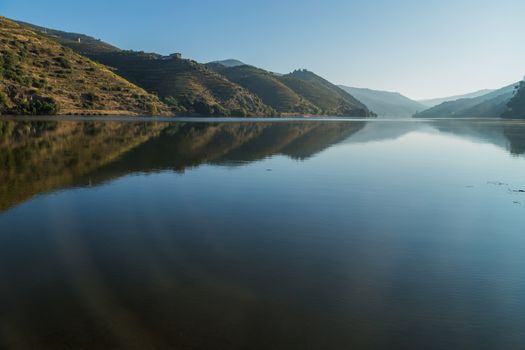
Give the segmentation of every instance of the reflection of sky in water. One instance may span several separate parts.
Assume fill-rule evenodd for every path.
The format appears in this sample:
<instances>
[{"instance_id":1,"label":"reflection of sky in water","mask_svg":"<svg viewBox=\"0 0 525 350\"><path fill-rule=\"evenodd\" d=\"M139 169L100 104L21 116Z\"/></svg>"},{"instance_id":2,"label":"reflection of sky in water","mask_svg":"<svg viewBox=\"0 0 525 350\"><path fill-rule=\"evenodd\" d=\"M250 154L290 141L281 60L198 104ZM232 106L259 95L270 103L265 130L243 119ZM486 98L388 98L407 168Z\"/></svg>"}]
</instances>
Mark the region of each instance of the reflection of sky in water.
<instances>
[{"instance_id":1,"label":"reflection of sky in water","mask_svg":"<svg viewBox=\"0 0 525 350\"><path fill-rule=\"evenodd\" d=\"M177 173L168 170L125 174L92 187L74 188L36 197L0 215L0 297L7 302L0 312L0 340L6 344L40 344L42 348L56 348L58 344L132 348L156 347L285 349L370 347L397 348L523 348L525 344L525 278L522 271L525 264L525 195L511 190L525 189L525 161L498 146L428 129L407 131L395 137L352 143L351 138L302 161L279 155L239 166L203 165Z\"/></svg>"}]
</instances>

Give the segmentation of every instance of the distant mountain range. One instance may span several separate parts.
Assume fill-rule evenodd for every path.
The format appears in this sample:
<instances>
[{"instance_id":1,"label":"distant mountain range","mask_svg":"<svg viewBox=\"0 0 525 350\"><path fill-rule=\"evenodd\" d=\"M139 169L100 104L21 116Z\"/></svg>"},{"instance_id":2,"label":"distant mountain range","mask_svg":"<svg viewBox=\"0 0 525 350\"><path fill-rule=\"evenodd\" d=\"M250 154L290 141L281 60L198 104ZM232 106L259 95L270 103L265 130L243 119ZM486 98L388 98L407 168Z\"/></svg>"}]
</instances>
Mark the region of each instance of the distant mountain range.
<instances>
[{"instance_id":1,"label":"distant mountain range","mask_svg":"<svg viewBox=\"0 0 525 350\"><path fill-rule=\"evenodd\" d=\"M416 101L410 99L396 92L381 91L363 88L357 88L340 85L339 87L346 91L366 105L369 109L378 114L378 116L391 117L410 117L415 114L428 108L424 105Z\"/></svg>"},{"instance_id":2,"label":"distant mountain range","mask_svg":"<svg viewBox=\"0 0 525 350\"><path fill-rule=\"evenodd\" d=\"M99 63L100 68L110 71L147 91L152 96L158 96L160 105L156 109L162 111L170 109L173 114L213 116L263 116L300 115L304 114L367 117L375 116L365 105L343 90L311 72L300 70L284 75L279 75L248 66L237 60L232 59L214 62L206 65L187 59L183 59L181 54L165 56L159 54L123 50L97 39L81 34L64 32L20 22L18 27L53 42L65 51L72 50L77 54ZM96 108L105 108L102 103L106 100L96 97L99 104ZM44 91L38 91L42 96L55 97ZM26 67L30 76L33 67ZM109 94L112 90L107 87Z\"/></svg>"},{"instance_id":3,"label":"distant mountain range","mask_svg":"<svg viewBox=\"0 0 525 350\"><path fill-rule=\"evenodd\" d=\"M424 105L428 108L430 108L436 106L445 102L449 102L458 100L463 99L474 98L482 96L494 91L495 90L488 89L484 89L474 92L465 94L439 98L423 100L419 100L418 102Z\"/></svg>"},{"instance_id":4,"label":"distant mountain range","mask_svg":"<svg viewBox=\"0 0 525 350\"><path fill-rule=\"evenodd\" d=\"M492 117L496 118L501 116L505 111L509 102L514 95L515 91L515 83L508 86L474 98L464 98L452 101L447 101L417 114L413 117L420 118L467 118Z\"/></svg>"}]
</instances>

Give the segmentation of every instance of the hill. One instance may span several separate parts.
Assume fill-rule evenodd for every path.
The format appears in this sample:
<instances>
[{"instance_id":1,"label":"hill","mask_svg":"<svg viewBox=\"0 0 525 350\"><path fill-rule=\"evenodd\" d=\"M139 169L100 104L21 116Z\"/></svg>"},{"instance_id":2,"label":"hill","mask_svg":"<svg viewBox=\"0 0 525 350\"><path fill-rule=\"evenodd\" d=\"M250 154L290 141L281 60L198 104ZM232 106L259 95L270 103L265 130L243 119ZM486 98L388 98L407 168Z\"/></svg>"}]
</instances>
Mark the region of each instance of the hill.
<instances>
[{"instance_id":1,"label":"hill","mask_svg":"<svg viewBox=\"0 0 525 350\"><path fill-rule=\"evenodd\" d=\"M228 67L215 63L208 65L223 75L229 80L240 85L261 98L263 102L282 114L319 114L322 110L298 94L288 86L281 82L278 76L264 70L254 67L246 65L232 67Z\"/></svg>"},{"instance_id":2,"label":"hill","mask_svg":"<svg viewBox=\"0 0 525 350\"><path fill-rule=\"evenodd\" d=\"M516 93L511 99L505 107L503 114L502 112L502 117L507 118L516 118L525 119L525 81L521 81L516 87Z\"/></svg>"},{"instance_id":3,"label":"hill","mask_svg":"<svg viewBox=\"0 0 525 350\"><path fill-rule=\"evenodd\" d=\"M4 18L0 16L0 110L2 114L121 114L157 114L164 115L169 114L169 109L159 99L115 74L106 67L78 54L46 36L36 32L31 29Z\"/></svg>"},{"instance_id":4,"label":"hill","mask_svg":"<svg viewBox=\"0 0 525 350\"><path fill-rule=\"evenodd\" d=\"M182 58L176 54L166 57L159 54L123 50L87 35L72 33L31 25L34 29L78 53L104 65L111 67L119 75L146 90L159 96L171 109L175 113L214 116L266 116L275 115L276 111L262 103L261 99L240 86L231 82L224 77L205 66L194 61ZM234 64L233 60L220 61L224 63Z\"/></svg>"},{"instance_id":5,"label":"hill","mask_svg":"<svg viewBox=\"0 0 525 350\"><path fill-rule=\"evenodd\" d=\"M396 92L381 91L363 88L359 88L344 86L338 86L356 98L367 106L371 110L380 116L395 117L410 117L420 111L427 109L427 107L420 103L410 99Z\"/></svg>"},{"instance_id":6,"label":"hill","mask_svg":"<svg viewBox=\"0 0 525 350\"><path fill-rule=\"evenodd\" d=\"M481 96L473 98L462 99L455 101L446 102L417 114L413 117L420 118L457 118L480 117L499 117L505 110L507 104L512 97L514 92L514 84Z\"/></svg>"},{"instance_id":7,"label":"hill","mask_svg":"<svg viewBox=\"0 0 525 350\"><path fill-rule=\"evenodd\" d=\"M487 94L492 92L496 90L487 89L483 89L475 92L459 95L445 97L432 99L423 100L419 100L418 102L430 108L446 102L456 101L462 99L466 99L480 97Z\"/></svg>"},{"instance_id":8,"label":"hill","mask_svg":"<svg viewBox=\"0 0 525 350\"><path fill-rule=\"evenodd\" d=\"M31 25L34 30L87 57L106 66L113 68L114 72L151 93L157 95L176 113L216 116L267 116L281 114L303 114L353 116L365 117L374 115L360 102L352 96L334 85L310 72L298 71L283 76L248 66L237 60L226 60L213 62L206 65L182 58L180 54L174 54L167 57L154 53L126 51L85 35L60 31Z\"/></svg>"},{"instance_id":9,"label":"hill","mask_svg":"<svg viewBox=\"0 0 525 350\"><path fill-rule=\"evenodd\" d=\"M87 54L87 56L97 61L114 68L118 74L149 91L156 94L169 104L175 112L215 116L263 116L274 115L275 111L263 103L259 97L205 66L194 61L175 57L167 58L156 54L128 51L117 51L103 53Z\"/></svg>"},{"instance_id":10,"label":"hill","mask_svg":"<svg viewBox=\"0 0 525 350\"><path fill-rule=\"evenodd\" d=\"M327 115L367 117L374 116L374 113L370 112L366 106L351 95L345 91L315 74L306 70L297 70L293 72L282 76L277 76L280 81L291 89L297 94L319 108L322 114Z\"/></svg>"},{"instance_id":11,"label":"hill","mask_svg":"<svg viewBox=\"0 0 525 350\"><path fill-rule=\"evenodd\" d=\"M307 115L325 115L369 117L373 115L364 104L343 90L311 72L303 70L284 75L280 75L255 67L247 65L228 67L213 62L209 66L230 80L240 85L260 97L267 104L283 115L292 115L296 114Z\"/></svg>"}]
</instances>

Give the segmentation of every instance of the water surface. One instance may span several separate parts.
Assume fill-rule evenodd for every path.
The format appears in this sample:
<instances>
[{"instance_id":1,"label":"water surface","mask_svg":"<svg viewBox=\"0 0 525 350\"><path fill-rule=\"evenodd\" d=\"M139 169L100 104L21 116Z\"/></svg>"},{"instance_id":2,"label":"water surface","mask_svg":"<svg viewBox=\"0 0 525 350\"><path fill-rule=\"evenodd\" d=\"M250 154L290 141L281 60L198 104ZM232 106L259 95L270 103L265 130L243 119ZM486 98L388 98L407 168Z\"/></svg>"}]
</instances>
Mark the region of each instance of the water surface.
<instances>
[{"instance_id":1,"label":"water surface","mask_svg":"<svg viewBox=\"0 0 525 350\"><path fill-rule=\"evenodd\" d=\"M449 121L343 121L228 122L65 121L23 120L0 121L0 349L524 349L525 344L525 123L488 120Z\"/></svg>"}]
</instances>

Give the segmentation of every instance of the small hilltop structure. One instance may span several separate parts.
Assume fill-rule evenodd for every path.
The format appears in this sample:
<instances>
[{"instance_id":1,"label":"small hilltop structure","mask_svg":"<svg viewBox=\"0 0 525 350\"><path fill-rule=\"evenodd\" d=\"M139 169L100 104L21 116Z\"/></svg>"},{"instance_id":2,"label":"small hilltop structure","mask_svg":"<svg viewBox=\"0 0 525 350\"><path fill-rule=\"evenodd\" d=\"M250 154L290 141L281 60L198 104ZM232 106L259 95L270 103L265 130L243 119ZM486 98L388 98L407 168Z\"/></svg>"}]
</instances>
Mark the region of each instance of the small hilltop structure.
<instances>
[{"instance_id":1,"label":"small hilltop structure","mask_svg":"<svg viewBox=\"0 0 525 350\"><path fill-rule=\"evenodd\" d=\"M182 53L173 53L167 56L163 56L162 59L165 60L177 60L182 59Z\"/></svg>"}]
</instances>

